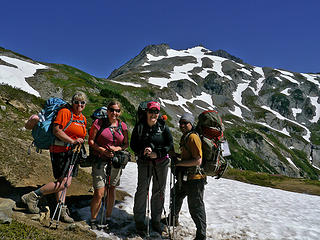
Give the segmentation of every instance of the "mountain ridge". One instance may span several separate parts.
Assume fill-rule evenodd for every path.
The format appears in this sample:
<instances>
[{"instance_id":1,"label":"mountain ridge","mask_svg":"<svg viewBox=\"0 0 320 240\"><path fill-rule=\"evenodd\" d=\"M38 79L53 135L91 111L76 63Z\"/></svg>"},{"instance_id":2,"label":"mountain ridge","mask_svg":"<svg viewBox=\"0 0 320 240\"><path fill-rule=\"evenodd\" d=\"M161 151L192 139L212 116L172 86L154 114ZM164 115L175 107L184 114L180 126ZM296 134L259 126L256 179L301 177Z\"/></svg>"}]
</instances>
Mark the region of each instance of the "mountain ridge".
<instances>
[{"instance_id":1,"label":"mountain ridge","mask_svg":"<svg viewBox=\"0 0 320 240\"><path fill-rule=\"evenodd\" d=\"M311 143L319 146L319 129L318 125L320 110L319 103L320 75L300 73L266 67L258 67L233 61L229 59L202 54L202 53L213 52L200 46L185 50L171 50L168 45L150 46L146 48L138 55L122 66L120 71L115 70L108 78L123 84L129 79L144 87L152 89L167 112L171 115L175 115L174 120L176 121L183 111L191 111L197 115L204 109L209 108L217 109L228 122L227 129L234 124L242 127L251 134L256 134L264 140L258 144L263 146L263 153L269 161L269 166L259 166L263 169L267 167L268 171L281 172L290 175L300 176L298 164L302 156L296 156L291 150L304 152L304 161L315 165L313 167L319 167L319 159L316 154L311 154ZM273 136L266 137L263 132L277 134L278 141L289 144L283 147L285 151L276 149L277 143L270 147L266 147ZM264 162L256 155L254 150L259 148L257 146L250 150L257 162ZM237 144L246 145L241 139L236 139ZM241 156L242 160L247 155L244 150ZM267 155L267 148L271 152ZM149 53L156 52L155 56ZM296 139L293 142L290 138Z\"/></svg>"},{"instance_id":2,"label":"mountain ridge","mask_svg":"<svg viewBox=\"0 0 320 240\"><path fill-rule=\"evenodd\" d=\"M176 141L178 141L179 134L175 126L180 115L185 111L191 111L196 115L205 109L217 109L221 115L226 126L225 134L230 145L232 154L229 160L232 167L275 174L281 174L293 177L303 177L315 179L319 179L320 155L320 129L318 125L320 109L317 96L319 96L320 76L316 74L298 73L265 67L256 67L246 63L241 63L235 56L227 55L234 60L212 55L213 51L198 46L184 50L173 50L166 44L147 46L135 57L119 68L114 70L107 79L98 79L77 69L63 65L51 64L44 64L48 69L38 70L33 77L27 79L28 83L38 91L43 98L54 96L67 97L75 89L83 90L88 94L92 103L100 103L95 99L102 99L99 93L103 89L108 89L107 94L113 94L128 100L128 105L137 106L140 101L147 99L156 99L161 102L162 109L169 117L168 123L173 131ZM226 53L220 51L221 56ZM310 146L314 146L313 152Z\"/></svg>"}]
</instances>

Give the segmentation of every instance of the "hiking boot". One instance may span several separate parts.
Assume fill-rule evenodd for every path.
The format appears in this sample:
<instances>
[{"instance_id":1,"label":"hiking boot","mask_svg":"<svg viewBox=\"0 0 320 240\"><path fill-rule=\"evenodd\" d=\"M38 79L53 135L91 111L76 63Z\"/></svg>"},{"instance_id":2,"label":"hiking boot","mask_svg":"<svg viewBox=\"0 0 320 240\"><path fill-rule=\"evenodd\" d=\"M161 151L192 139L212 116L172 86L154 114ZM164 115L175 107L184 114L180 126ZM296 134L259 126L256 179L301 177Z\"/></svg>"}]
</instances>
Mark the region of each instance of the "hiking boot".
<instances>
[{"instance_id":1,"label":"hiking boot","mask_svg":"<svg viewBox=\"0 0 320 240\"><path fill-rule=\"evenodd\" d=\"M98 230L98 224L96 219L90 219L90 226L91 230Z\"/></svg>"},{"instance_id":2,"label":"hiking boot","mask_svg":"<svg viewBox=\"0 0 320 240\"><path fill-rule=\"evenodd\" d=\"M24 194L21 198L22 202L26 204L30 212L35 214L40 212L40 210L37 206L40 198L34 191L31 192L27 194Z\"/></svg>"},{"instance_id":3,"label":"hiking boot","mask_svg":"<svg viewBox=\"0 0 320 240\"><path fill-rule=\"evenodd\" d=\"M106 218L104 224L100 225L97 226L99 226L99 230L101 230L101 229L105 231L107 233L109 233L112 226L112 222L110 218Z\"/></svg>"},{"instance_id":4,"label":"hiking boot","mask_svg":"<svg viewBox=\"0 0 320 240\"><path fill-rule=\"evenodd\" d=\"M136 227L136 231L138 234L138 235L142 236L146 236L147 226L143 223L145 222L135 222Z\"/></svg>"},{"instance_id":5,"label":"hiking boot","mask_svg":"<svg viewBox=\"0 0 320 240\"><path fill-rule=\"evenodd\" d=\"M202 236L195 236L197 237L193 239L195 240L206 240L206 236L200 235Z\"/></svg>"},{"instance_id":6,"label":"hiking boot","mask_svg":"<svg viewBox=\"0 0 320 240\"><path fill-rule=\"evenodd\" d=\"M68 215L70 215L69 210L66 205L62 205L64 206L61 206L61 221L67 223L72 223L75 221Z\"/></svg>"},{"instance_id":7,"label":"hiking boot","mask_svg":"<svg viewBox=\"0 0 320 240\"><path fill-rule=\"evenodd\" d=\"M162 224L159 222L152 222L152 227L153 231L154 231L160 234L161 236L163 231L164 231L164 227L163 224Z\"/></svg>"},{"instance_id":8,"label":"hiking boot","mask_svg":"<svg viewBox=\"0 0 320 240\"><path fill-rule=\"evenodd\" d=\"M179 226L178 216L175 216L174 221L172 216L170 220L170 216L171 216L169 213L169 216L165 218L161 219L161 223L165 224L163 225L174 226Z\"/></svg>"}]
</instances>

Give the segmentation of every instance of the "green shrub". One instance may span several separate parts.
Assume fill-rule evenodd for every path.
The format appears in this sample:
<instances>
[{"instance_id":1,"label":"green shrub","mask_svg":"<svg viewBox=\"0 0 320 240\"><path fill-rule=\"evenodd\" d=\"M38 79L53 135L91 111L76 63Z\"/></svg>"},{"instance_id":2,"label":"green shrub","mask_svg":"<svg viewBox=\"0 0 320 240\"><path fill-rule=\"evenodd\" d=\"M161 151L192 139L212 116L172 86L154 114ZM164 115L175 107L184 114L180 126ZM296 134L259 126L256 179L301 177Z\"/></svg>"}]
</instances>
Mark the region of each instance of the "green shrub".
<instances>
[{"instance_id":1,"label":"green shrub","mask_svg":"<svg viewBox=\"0 0 320 240\"><path fill-rule=\"evenodd\" d=\"M0 224L0 239L10 239L39 240L53 240L57 239L49 234L46 230L41 230L41 231L34 227L26 225L26 224L18 222L14 220L13 220L11 224Z\"/></svg>"},{"instance_id":2,"label":"green shrub","mask_svg":"<svg viewBox=\"0 0 320 240\"><path fill-rule=\"evenodd\" d=\"M107 88L105 88L101 90L100 94L103 98L104 97L103 105L105 106L113 99L117 99L122 105L122 107L127 111L123 111L123 115L122 116L125 120L127 122L134 124L135 121L136 111L135 107L126 99L128 98L123 97L121 93L117 92L116 90L112 90Z\"/></svg>"}]
</instances>

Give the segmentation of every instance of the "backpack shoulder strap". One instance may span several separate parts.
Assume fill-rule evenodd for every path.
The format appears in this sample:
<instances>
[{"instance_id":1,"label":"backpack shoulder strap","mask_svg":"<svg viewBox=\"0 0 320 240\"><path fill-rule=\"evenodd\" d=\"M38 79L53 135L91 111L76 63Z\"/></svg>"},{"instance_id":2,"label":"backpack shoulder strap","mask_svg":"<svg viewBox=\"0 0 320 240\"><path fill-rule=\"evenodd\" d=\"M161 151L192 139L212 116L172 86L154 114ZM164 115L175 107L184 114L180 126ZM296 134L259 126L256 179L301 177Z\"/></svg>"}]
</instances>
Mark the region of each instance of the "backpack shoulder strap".
<instances>
[{"instance_id":1,"label":"backpack shoulder strap","mask_svg":"<svg viewBox=\"0 0 320 240\"><path fill-rule=\"evenodd\" d=\"M95 137L95 140L94 140L96 143L97 138L100 136L104 129L108 127L108 120L106 118L102 118L102 123L99 130L98 131Z\"/></svg>"},{"instance_id":2,"label":"backpack shoulder strap","mask_svg":"<svg viewBox=\"0 0 320 240\"><path fill-rule=\"evenodd\" d=\"M139 139L139 142L142 138L144 125L142 122L139 122L137 126L137 131Z\"/></svg>"},{"instance_id":3,"label":"backpack shoulder strap","mask_svg":"<svg viewBox=\"0 0 320 240\"><path fill-rule=\"evenodd\" d=\"M69 121L63 130L64 131L72 124L73 120L73 113L69 108L69 110L71 114L70 120Z\"/></svg>"},{"instance_id":4,"label":"backpack shoulder strap","mask_svg":"<svg viewBox=\"0 0 320 240\"><path fill-rule=\"evenodd\" d=\"M119 121L118 125L117 130L120 135L123 134L123 130L122 125L123 122L119 119Z\"/></svg>"},{"instance_id":5,"label":"backpack shoulder strap","mask_svg":"<svg viewBox=\"0 0 320 240\"><path fill-rule=\"evenodd\" d=\"M192 130L189 132L184 136L182 136L181 141L184 145L185 145L191 134L193 133L199 136L200 138L201 140L201 138L198 133L194 130Z\"/></svg>"}]
</instances>

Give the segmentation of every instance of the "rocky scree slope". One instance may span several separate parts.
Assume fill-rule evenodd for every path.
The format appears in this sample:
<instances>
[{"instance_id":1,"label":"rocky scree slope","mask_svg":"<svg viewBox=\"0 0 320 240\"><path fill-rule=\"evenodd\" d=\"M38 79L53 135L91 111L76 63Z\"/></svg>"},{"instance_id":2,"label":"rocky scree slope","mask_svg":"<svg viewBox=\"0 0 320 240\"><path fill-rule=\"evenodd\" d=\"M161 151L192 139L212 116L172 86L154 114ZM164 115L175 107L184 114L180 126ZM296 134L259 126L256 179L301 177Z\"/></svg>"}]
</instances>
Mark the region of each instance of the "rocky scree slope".
<instances>
[{"instance_id":1,"label":"rocky scree slope","mask_svg":"<svg viewBox=\"0 0 320 240\"><path fill-rule=\"evenodd\" d=\"M197 115L205 109L215 109L222 115L226 129L225 134L229 142L232 154L229 161L233 167L286 175L294 177L309 177L315 179L319 179L320 155L320 129L319 125L320 109L320 74L312 74L298 73L285 70L266 67L258 67L245 63L240 59L229 54L222 50L212 51L200 46L184 50L173 50L166 44L146 46L138 55L119 68L113 71L108 78L110 81L125 85L129 82L136 84L136 88L145 89L147 95L160 101L165 111L172 117L172 121L175 125L183 111L188 111Z\"/></svg>"}]
</instances>

